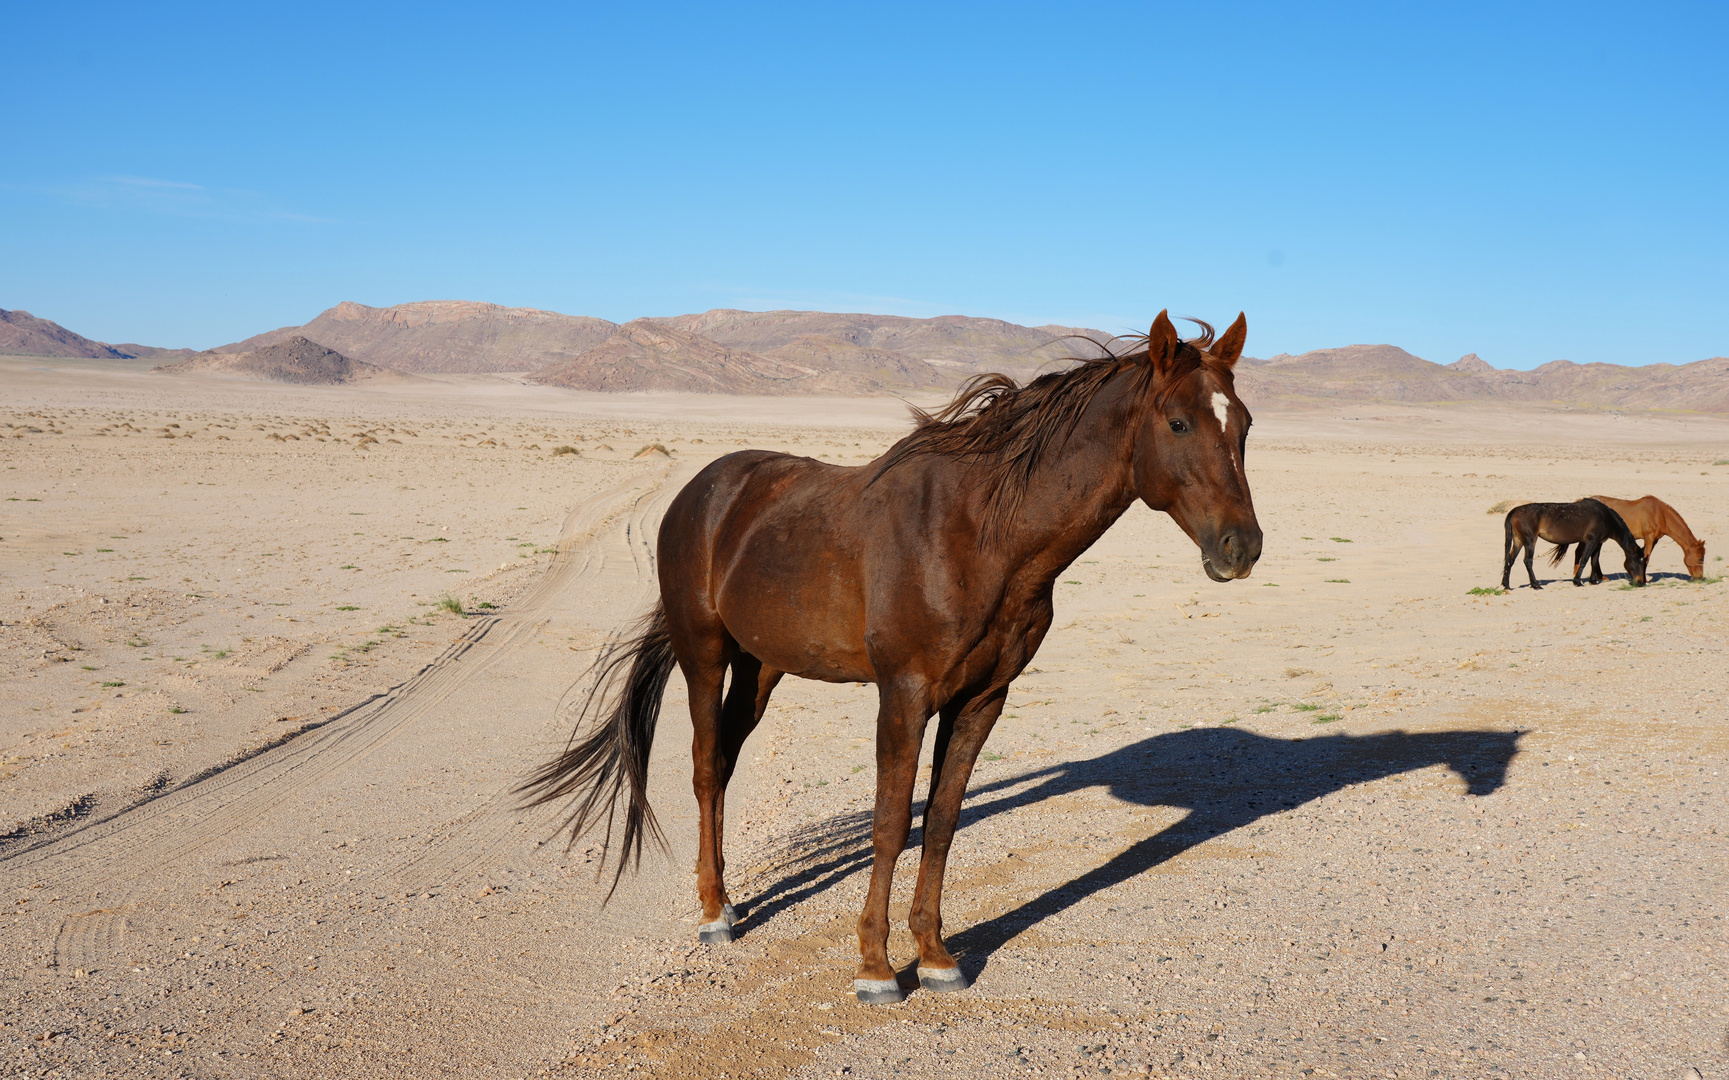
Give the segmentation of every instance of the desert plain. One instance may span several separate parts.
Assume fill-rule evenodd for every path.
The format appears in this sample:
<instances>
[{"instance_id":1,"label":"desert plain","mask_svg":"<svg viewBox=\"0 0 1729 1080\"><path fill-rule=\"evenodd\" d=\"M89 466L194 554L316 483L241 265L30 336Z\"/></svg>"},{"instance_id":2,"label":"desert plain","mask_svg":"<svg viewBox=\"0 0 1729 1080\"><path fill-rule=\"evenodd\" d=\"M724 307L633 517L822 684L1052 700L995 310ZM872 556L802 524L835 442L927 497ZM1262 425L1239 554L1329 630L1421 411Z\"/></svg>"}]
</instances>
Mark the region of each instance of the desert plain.
<instances>
[{"instance_id":1,"label":"desert plain","mask_svg":"<svg viewBox=\"0 0 1729 1080\"><path fill-rule=\"evenodd\" d=\"M144 362L0 359L0 900L0 1075L150 1077L470 1076L865 1077L922 1076L1729 1077L1729 829L1723 556L1729 549L1729 422L1714 416L1500 405L1260 405L1247 456L1266 552L1250 579L1215 585L1170 520L1137 506L1061 578L1052 633L1015 690L974 776L946 882L946 933L974 987L870 1008L853 1000L854 928L868 872L874 697L872 687L783 682L730 788L729 887L745 916L734 944L698 945L684 688L672 680L651 779L670 850L650 852L607 905L596 837L565 843L552 810L523 811L512 788L569 736L571 702L595 650L653 600L656 519L678 486L712 457L749 445L864 465L908 429L898 400L577 393L494 373L329 388L153 376ZM1689 581L1672 541L1658 547L1648 588L1629 588L1611 546L1603 585L1578 588L1539 563L1547 589L1499 594L1502 503L1650 493L1673 504L1707 543L1706 581ZM904 918L918 856L916 829L896 879L894 956L914 977Z\"/></svg>"}]
</instances>

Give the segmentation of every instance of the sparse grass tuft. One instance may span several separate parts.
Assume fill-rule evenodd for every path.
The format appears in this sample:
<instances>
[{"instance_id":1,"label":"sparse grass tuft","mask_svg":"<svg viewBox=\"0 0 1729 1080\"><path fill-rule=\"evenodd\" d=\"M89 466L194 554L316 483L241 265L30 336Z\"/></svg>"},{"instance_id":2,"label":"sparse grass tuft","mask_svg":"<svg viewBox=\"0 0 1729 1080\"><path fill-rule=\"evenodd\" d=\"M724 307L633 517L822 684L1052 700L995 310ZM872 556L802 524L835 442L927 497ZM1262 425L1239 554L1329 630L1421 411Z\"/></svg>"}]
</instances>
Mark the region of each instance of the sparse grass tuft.
<instances>
[{"instance_id":1,"label":"sparse grass tuft","mask_svg":"<svg viewBox=\"0 0 1729 1080\"><path fill-rule=\"evenodd\" d=\"M1292 706L1295 710L1305 712L1312 712L1319 711L1322 707L1321 705L1309 703L1293 703Z\"/></svg>"},{"instance_id":2,"label":"sparse grass tuft","mask_svg":"<svg viewBox=\"0 0 1729 1080\"><path fill-rule=\"evenodd\" d=\"M122 687L127 684L123 681L105 681L100 685L104 688L115 688Z\"/></svg>"},{"instance_id":3,"label":"sparse grass tuft","mask_svg":"<svg viewBox=\"0 0 1729 1080\"><path fill-rule=\"evenodd\" d=\"M1313 724L1324 724L1333 722L1342 719L1341 714L1324 714L1315 718L1310 722Z\"/></svg>"},{"instance_id":4,"label":"sparse grass tuft","mask_svg":"<svg viewBox=\"0 0 1729 1080\"><path fill-rule=\"evenodd\" d=\"M462 602L453 595L448 595L435 603L434 607L459 615L465 614Z\"/></svg>"},{"instance_id":5,"label":"sparse grass tuft","mask_svg":"<svg viewBox=\"0 0 1729 1080\"><path fill-rule=\"evenodd\" d=\"M1325 579L1327 583L1351 583L1349 579Z\"/></svg>"},{"instance_id":6,"label":"sparse grass tuft","mask_svg":"<svg viewBox=\"0 0 1729 1080\"><path fill-rule=\"evenodd\" d=\"M552 450L550 456L555 457L565 455L577 455L581 453L577 448L567 445L562 445Z\"/></svg>"},{"instance_id":7,"label":"sparse grass tuft","mask_svg":"<svg viewBox=\"0 0 1729 1080\"><path fill-rule=\"evenodd\" d=\"M1326 562L1338 561L1338 559L1334 557L1318 557L1317 561Z\"/></svg>"},{"instance_id":8,"label":"sparse grass tuft","mask_svg":"<svg viewBox=\"0 0 1729 1080\"><path fill-rule=\"evenodd\" d=\"M982 752L980 756L982 760L989 761L997 761L1004 760L1004 756L989 750Z\"/></svg>"},{"instance_id":9,"label":"sparse grass tuft","mask_svg":"<svg viewBox=\"0 0 1729 1080\"><path fill-rule=\"evenodd\" d=\"M1277 708L1277 704L1268 704L1256 707L1253 711L1257 714L1262 714L1273 711Z\"/></svg>"},{"instance_id":10,"label":"sparse grass tuft","mask_svg":"<svg viewBox=\"0 0 1729 1080\"><path fill-rule=\"evenodd\" d=\"M1353 541L1348 538L1343 538L1335 536L1329 538L1330 540L1337 543L1352 543Z\"/></svg>"},{"instance_id":11,"label":"sparse grass tuft","mask_svg":"<svg viewBox=\"0 0 1729 1080\"><path fill-rule=\"evenodd\" d=\"M1474 587L1468 591L1468 595L1479 596L1496 596L1503 595L1508 591L1498 587Z\"/></svg>"},{"instance_id":12,"label":"sparse grass tuft","mask_svg":"<svg viewBox=\"0 0 1729 1080\"><path fill-rule=\"evenodd\" d=\"M340 605L335 609L339 611L355 611L360 610L359 606L353 605Z\"/></svg>"},{"instance_id":13,"label":"sparse grass tuft","mask_svg":"<svg viewBox=\"0 0 1729 1080\"><path fill-rule=\"evenodd\" d=\"M483 610L496 610L496 606L490 602L482 602L476 606Z\"/></svg>"},{"instance_id":14,"label":"sparse grass tuft","mask_svg":"<svg viewBox=\"0 0 1729 1080\"><path fill-rule=\"evenodd\" d=\"M1503 514L1510 510L1515 504L1513 500L1502 500L1489 508L1486 512L1491 515L1499 514Z\"/></svg>"},{"instance_id":15,"label":"sparse grass tuft","mask_svg":"<svg viewBox=\"0 0 1729 1080\"><path fill-rule=\"evenodd\" d=\"M1724 459L1719 459L1712 462L1713 466L1722 466L1729 465L1729 457Z\"/></svg>"},{"instance_id":16,"label":"sparse grass tuft","mask_svg":"<svg viewBox=\"0 0 1729 1080\"><path fill-rule=\"evenodd\" d=\"M167 711L173 714L182 714L188 711L180 706L170 706Z\"/></svg>"}]
</instances>

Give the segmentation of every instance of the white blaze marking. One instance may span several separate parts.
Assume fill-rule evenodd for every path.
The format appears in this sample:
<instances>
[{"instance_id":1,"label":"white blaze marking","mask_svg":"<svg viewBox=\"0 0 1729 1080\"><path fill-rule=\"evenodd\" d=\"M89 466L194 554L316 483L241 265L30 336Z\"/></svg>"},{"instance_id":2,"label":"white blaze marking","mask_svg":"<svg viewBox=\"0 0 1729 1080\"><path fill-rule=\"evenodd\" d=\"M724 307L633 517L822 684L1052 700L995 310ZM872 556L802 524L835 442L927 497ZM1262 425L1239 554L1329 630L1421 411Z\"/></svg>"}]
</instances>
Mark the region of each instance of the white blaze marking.
<instances>
[{"instance_id":1,"label":"white blaze marking","mask_svg":"<svg viewBox=\"0 0 1729 1080\"><path fill-rule=\"evenodd\" d=\"M1225 394L1215 391L1212 396L1211 400L1214 413L1217 418L1222 430L1228 429L1228 410L1229 400Z\"/></svg>"}]
</instances>

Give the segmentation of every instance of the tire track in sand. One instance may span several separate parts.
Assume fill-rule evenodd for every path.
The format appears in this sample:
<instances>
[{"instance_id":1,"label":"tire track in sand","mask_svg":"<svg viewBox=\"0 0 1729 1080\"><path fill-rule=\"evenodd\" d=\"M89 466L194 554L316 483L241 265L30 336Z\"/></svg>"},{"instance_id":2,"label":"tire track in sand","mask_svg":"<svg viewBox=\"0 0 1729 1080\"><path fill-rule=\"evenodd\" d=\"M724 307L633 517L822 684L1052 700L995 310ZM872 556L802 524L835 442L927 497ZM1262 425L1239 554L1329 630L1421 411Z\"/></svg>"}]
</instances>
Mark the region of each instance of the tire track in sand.
<instances>
[{"instance_id":1,"label":"tire track in sand","mask_svg":"<svg viewBox=\"0 0 1729 1080\"><path fill-rule=\"evenodd\" d=\"M528 814L545 819L547 812L521 810L521 798L508 786L492 795L485 803L450 824L425 847L381 869L380 875L394 887L415 891L435 889L484 869L520 827L528 824ZM637 584L635 607L645 606L657 583L654 553L649 539L657 533L660 518L683 482L665 483L637 498L626 518L615 526L611 542L591 545L587 560L571 585L597 578L608 568L607 554L615 545L624 547L633 562L632 571ZM633 614L620 612L618 621L622 623ZM680 470L678 481L686 480L688 470ZM582 688L580 684L572 687L572 694Z\"/></svg>"},{"instance_id":2,"label":"tire track in sand","mask_svg":"<svg viewBox=\"0 0 1729 1080\"><path fill-rule=\"evenodd\" d=\"M40 886L58 893L102 895L102 907L61 918L53 946L55 965L65 971L103 961L127 934L148 879L160 880L164 872L230 834L256 824L317 783L354 769L366 756L392 740L496 662L504 652L534 638L557 597L604 562L596 540L625 508L642 508L663 486L671 468L648 480L648 496L640 494L646 478L631 475L581 503L566 517L551 565L531 592L508 611L476 619L462 636L413 677L388 692L359 703L299 737L107 819L87 823L71 832L17 851L0 862L0 886Z\"/></svg>"}]
</instances>

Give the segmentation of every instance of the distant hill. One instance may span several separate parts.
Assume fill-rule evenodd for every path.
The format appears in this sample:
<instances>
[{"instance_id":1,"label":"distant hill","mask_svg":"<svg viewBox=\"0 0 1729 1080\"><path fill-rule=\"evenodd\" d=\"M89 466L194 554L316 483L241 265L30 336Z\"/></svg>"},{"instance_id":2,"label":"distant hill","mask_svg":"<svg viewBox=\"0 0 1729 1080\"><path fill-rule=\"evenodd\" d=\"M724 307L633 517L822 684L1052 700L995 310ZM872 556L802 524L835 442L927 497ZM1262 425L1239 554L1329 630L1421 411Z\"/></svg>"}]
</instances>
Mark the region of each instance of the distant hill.
<instances>
[{"instance_id":1,"label":"distant hill","mask_svg":"<svg viewBox=\"0 0 1729 1080\"><path fill-rule=\"evenodd\" d=\"M194 355L191 349L167 349L131 344L112 345L86 338L49 320L38 318L25 311L0 309L0 354L100 359L149 359Z\"/></svg>"},{"instance_id":2,"label":"distant hill","mask_svg":"<svg viewBox=\"0 0 1729 1080\"><path fill-rule=\"evenodd\" d=\"M0 353L9 354L106 359L129 359L133 357L111 346L85 338L51 321L38 318L25 311L0 309Z\"/></svg>"},{"instance_id":3,"label":"distant hill","mask_svg":"<svg viewBox=\"0 0 1729 1080\"><path fill-rule=\"evenodd\" d=\"M216 349L220 352L244 352L302 335L355 360L414 373L527 372L567 360L604 342L618 325L603 319L469 301L428 301L378 308L347 301L330 308L305 325L274 330Z\"/></svg>"},{"instance_id":4,"label":"distant hill","mask_svg":"<svg viewBox=\"0 0 1729 1080\"><path fill-rule=\"evenodd\" d=\"M818 373L812 369L729 348L703 336L679 330L659 320L639 319L619 327L606 341L572 359L548 367L530 377L532 381L569 388L605 392L656 391L745 394L779 394L789 392L789 385L806 382Z\"/></svg>"},{"instance_id":5,"label":"distant hill","mask_svg":"<svg viewBox=\"0 0 1729 1080\"><path fill-rule=\"evenodd\" d=\"M1392 345L1355 345L1259 360L1248 359L1239 367L1236 382L1239 393L1252 405L1257 401L1321 404L1361 401L1436 403L1470 401L1515 401L1601 408L1652 409L1729 413L1729 358L1718 357L1684 365L1654 364L1635 367L1597 363L1582 365L1561 359L1529 371L1498 370L1472 353L1449 365L1431 363Z\"/></svg>"},{"instance_id":6,"label":"distant hill","mask_svg":"<svg viewBox=\"0 0 1729 1080\"><path fill-rule=\"evenodd\" d=\"M1027 327L995 319L960 316L925 318L801 311L750 312L731 309L716 309L699 314L665 318L654 321L708 337L730 347L752 350L768 357L827 367L897 387L954 386L971 374L1000 370L1024 378L1052 362L1073 355L1097 355L1097 349L1074 335L1102 342L1111 336L1100 331L1059 326Z\"/></svg>"},{"instance_id":7,"label":"distant hill","mask_svg":"<svg viewBox=\"0 0 1729 1080\"><path fill-rule=\"evenodd\" d=\"M340 385L381 379L406 380L413 376L348 358L300 335L255 350L240 352L203 352L174 364L157 367L154 372L170 375L214 375L299 385Z\"/></svg>"}]
</instances>

